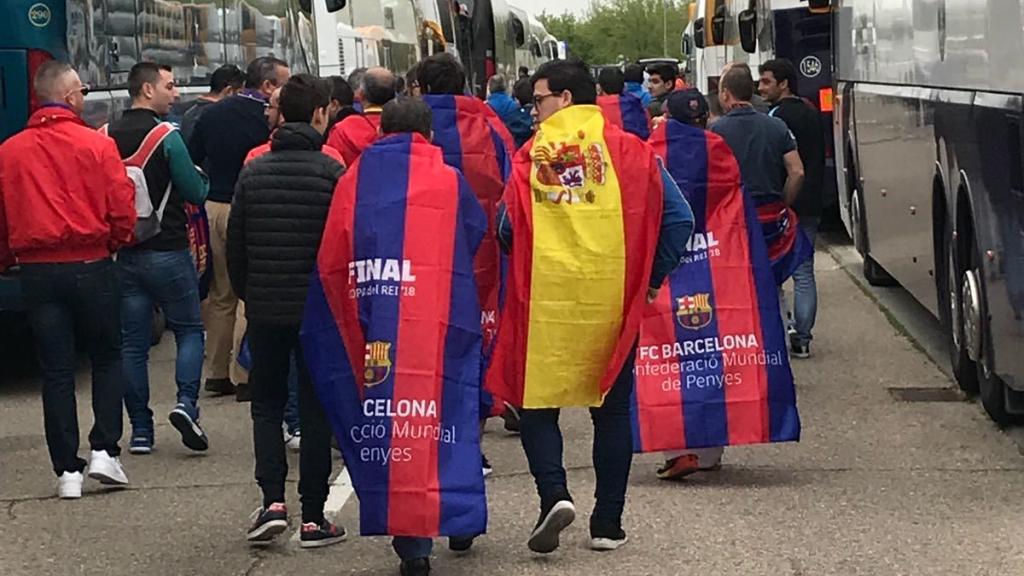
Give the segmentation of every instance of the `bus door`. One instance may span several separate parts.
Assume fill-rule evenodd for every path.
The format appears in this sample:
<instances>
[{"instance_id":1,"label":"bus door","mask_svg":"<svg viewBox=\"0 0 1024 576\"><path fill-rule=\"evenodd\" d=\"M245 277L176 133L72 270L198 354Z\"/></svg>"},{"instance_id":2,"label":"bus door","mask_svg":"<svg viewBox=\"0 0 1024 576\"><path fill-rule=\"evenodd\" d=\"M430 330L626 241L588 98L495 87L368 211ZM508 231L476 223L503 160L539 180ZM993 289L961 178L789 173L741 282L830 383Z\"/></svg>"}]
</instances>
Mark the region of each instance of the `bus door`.
<instances>
[{"instance_id":1,"label":"bus door","mask_svg":"<svg viewBox=\"0 0 1024 576\"><path fill-rule=\"evenodd\" d=\"M27 50L0 50L0 142L17 132L26 123L29 113L29 99L30 91L28 75Z\"/></svg>"},{"instance_id":2,"label":"bus door","mask_svg":"<svg viewBox=\"0 0 1024 576\"><path fill-rule=\"evenodd\" d=\"M833 131L832 123L833 101L831 32L831 14L813 12L806 7L774 11L775 57L789 59L797 69L799 75L796 95L809 102L821 112L822 127L825 133L826 155L826 168L824 178L824 214L837 213L838 201L836 189Z\"/></svg>"}]
</instances>

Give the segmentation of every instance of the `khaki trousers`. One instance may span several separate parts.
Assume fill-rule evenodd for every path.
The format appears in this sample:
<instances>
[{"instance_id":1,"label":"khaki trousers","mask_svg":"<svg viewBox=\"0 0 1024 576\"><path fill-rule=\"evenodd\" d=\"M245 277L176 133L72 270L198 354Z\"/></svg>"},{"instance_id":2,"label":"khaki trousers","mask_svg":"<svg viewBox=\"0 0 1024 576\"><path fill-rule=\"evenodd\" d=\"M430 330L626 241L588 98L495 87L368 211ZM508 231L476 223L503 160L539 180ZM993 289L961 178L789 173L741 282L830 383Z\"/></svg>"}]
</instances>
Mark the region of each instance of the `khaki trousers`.
<instances>
[{"instance_id":1,"label":"khaki trousers","mask_svg":"<svg viewBox=\"0 0 1024 576\"><path fill-rule=\"evenodd\" d=\"M211 253L213 268L208 297L203 304L204 322L207 331L205 373L207 379L229 378L234 385L248 383L248 372L237 363L237 356L246 327L244 303L238 299L231 287L228 273L226 252L228 219L230 214L230 204L208 201L206 205L210 228Z\"/></svg>"}]
</instances>

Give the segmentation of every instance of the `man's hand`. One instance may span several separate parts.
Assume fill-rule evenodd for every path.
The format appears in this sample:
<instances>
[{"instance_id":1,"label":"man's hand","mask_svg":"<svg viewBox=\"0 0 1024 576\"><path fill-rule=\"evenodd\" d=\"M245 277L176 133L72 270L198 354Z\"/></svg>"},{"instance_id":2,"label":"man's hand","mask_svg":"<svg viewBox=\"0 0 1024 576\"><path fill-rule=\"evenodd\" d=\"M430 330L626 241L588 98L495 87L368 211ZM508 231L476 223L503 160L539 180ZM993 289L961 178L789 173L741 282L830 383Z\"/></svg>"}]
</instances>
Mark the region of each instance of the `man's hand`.
<instances>
[{"instance_id":1,"label":"man's hand","mask_svg":"<svg viewBox=\"0 0 1024 576\"><path fill-rule=\"evenodd\" d=\"M647 293L647 303L653 303L657 297L659 292L659 288L649 287Z\"/></svg>"}]
</instances>

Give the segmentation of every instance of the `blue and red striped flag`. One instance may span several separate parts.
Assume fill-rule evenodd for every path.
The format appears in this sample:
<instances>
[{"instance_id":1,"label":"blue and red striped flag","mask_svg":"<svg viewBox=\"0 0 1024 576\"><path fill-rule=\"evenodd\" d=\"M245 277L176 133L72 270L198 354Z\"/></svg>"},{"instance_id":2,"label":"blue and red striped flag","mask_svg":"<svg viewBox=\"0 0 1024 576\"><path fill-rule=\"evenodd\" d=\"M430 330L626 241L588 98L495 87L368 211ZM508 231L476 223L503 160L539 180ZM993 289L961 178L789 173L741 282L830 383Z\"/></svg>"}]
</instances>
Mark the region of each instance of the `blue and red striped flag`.
<instances>
[{"instance_id":1,"label":"blue and red striped flag","mask_svg":"<svg viewBox=\"0 0 1024 576\"><path fill-rule=\"evenodd\" d=\"M636 359L633 415L635 451L642 452L799 440L800 427L793 380L789 364L774 274L752 200L743 192L738 165L727 144L719 136L671 119L653 135L651 143L693 208L696 225L680 267L667 279L655 302L647 308L641 328Z\"/></svg>"},{"instance_id":2,"label":"blue and red striped flag","mask_svg":"<svg viewBox=\"0 0 1024 576\"><path fill-rule=\"evenodd\" d=\"M802 263L814 257L814 247L806 233L799 227L796 212L779 199L771 197L754 198L758 218L763 236L767 244L768 253L777 286L783 284Z\"/></svg>"},{"instance_id":3,"label":"blue and red striped flag","mask_svg":"<svg viewBox=\"0 0 1024 576\"><path fill-rule=\"evenodd\" d=\"M607 122L620 127L646 141L649 136L649 117L640 99L633 95L625 92L620 95L603 95L598 97L597 102L603 113Z\"/></svg>"},{"instance_id":4,"label":"blue and red striped flag","mask_svg":"<svg viewBox=\"0 0 1024 576\"><path fill-rule=\"evenodd\" d=\"M480 534L485 530L487 514L480 454L479 411L481 340L480 315L473 272L473 256L486 231L486 218L461 175L443 164L440 151L420 135L401 134L384 138L365 150L350 171L339 181L330 210L307 303L302 332L303 349L318 394L340 444L360 502L361 532L365 535L439 536Z\"/></svg>"}]
</instances>

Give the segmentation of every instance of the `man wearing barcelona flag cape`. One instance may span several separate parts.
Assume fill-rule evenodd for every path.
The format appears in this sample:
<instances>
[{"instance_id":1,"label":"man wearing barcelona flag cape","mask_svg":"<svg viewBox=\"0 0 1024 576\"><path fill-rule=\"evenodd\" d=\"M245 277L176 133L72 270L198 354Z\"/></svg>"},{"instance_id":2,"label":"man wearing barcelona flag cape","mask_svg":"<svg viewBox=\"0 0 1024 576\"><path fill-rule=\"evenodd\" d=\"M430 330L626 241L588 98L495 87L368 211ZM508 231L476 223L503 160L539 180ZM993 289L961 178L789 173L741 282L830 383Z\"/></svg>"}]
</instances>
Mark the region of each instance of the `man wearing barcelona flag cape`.
<instances>
[{"instance_id":1,"label":"man wearing barcelona flag cape","mask_svg":"<svg viewBox=\"0 0 1024 576\"><path fill-rule=\"evenodd\" d=\"M473 271L473 257L487 230L486 216L460 172L443 164L441 150L430 144L431 112L421 100L403 99L386 104L381 117L382 138L365 150L336 188L310 289L303 329L303 345L316 389L339 442L360 503L361 534L393 536L403 575L428 574L432 537L482 534L486 527L486 506L478 429L481 343L480 311Z\"/></svg>"},{"instance_id":2,"label":"man wearing barcelona flag cape","mask_svg":"<svg viewBox=\"0 0 1024 576\"><path fill-rule=\"evenodd\" d=\"M634 399L634 444L637 452L667 451L667 461L657 474L662 479L679 479L701 469L717 468L723 446L798 440L800 428L773 270L752 199L743 192L738 163L724 139L701 128L709 110L703 95L692 89L674 93L666 102L670 118L653 132L650 143L690 202L695 214L695 228L680 266L671 274L645 315L640 332Z\"/></svg>"},{"instance_id":3,"label":"man wearing barcelona flag cape","mask_svg":"<svg viewBox=\"0 0 1024 576\"><path fill-rule=\"evenodd\" d=\"M562 60L542 64L532 79L535 116L540 123L536 137L517 153L499 217L499 237L511 260L494 356L487 375L488 388L502 400L523 408L520 426L521 439L540 498L540 516L527 544L533 552L551 553L559 546L559 533L576 519L562 458L562 438L558 423L560 407L590 407L595 429L593 452L597 483L595 508L590 520L591 549L614 550L627 541L621 523L632 453L629 399L637 335L646 300L677 265L692 227L692 215L683 197L646 144L606 121L596 103L596 83L583 63Z\"/></svg>"}]
</instances>

